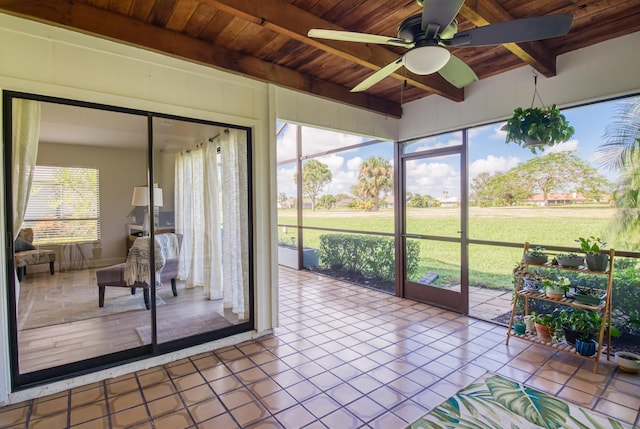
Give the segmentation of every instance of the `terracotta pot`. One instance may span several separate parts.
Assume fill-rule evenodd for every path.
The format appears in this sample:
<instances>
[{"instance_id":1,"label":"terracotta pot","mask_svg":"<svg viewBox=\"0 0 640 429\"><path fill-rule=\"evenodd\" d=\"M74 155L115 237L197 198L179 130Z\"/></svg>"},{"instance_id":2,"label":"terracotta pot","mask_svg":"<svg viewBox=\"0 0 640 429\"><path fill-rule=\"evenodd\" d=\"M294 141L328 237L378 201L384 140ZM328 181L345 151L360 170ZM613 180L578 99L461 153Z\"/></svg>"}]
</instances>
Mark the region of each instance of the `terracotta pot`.
<instances>
[{"instance_id":1,"label":"terracotta pot","mask_svg":"<svg viewBox=\"0 0 640 429\"><path fill-rule=\"evenodd\" d=\"M550 331L549 326L536 323L535 322L535 327L537 335L541 340L547 341L551 341L551 335Z\"/></svg>"}]
</instances>

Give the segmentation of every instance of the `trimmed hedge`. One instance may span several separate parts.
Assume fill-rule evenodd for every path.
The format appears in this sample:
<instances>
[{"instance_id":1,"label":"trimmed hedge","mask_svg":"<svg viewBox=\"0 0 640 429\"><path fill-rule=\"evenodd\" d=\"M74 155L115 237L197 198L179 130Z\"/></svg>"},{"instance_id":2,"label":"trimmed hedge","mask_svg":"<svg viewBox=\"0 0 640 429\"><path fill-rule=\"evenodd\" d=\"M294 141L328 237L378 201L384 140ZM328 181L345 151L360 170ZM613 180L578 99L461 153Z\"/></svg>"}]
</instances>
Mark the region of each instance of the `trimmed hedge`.
<instances>
[{"instance_id":1,"label":"trimmed hedge","mask_svg":"<svg viewBox=\"0 0 640 429\"><path fill-rule=\"evenodd\" d=\"M319 258L321 266L332 269L358 273L386 281L393 281L395 277L395 246L393 238L364 235L333 234L325 234L320 236ZM417 241L407 241L407 274L409 278L417 271L418 267L420 249Z\"/></svg>"}]
</instances>

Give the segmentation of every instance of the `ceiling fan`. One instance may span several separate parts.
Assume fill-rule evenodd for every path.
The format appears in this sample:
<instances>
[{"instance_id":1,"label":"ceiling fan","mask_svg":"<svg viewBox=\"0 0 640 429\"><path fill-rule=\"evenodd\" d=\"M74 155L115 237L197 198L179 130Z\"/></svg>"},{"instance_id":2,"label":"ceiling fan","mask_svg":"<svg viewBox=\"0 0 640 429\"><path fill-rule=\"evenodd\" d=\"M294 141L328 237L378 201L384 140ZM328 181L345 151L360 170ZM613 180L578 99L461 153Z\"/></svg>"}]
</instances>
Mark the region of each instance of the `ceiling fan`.
<instances>
[{"instance_id":1,"label":"ceiling fan","mask_svg":"<svg viewBox=\"0 0 640 429\"><path fill-rule=\"evenodd\" d=\"M308 33L308 37L344 41L379 44L404 47L409 49L404 55L374 73L351 90L351 92L364 91L393 73L404 65L410 71L416 74L425 75L437 72L454 86L461 88L478 79L472 69L461 60L449 52L448 47L461 48L525 42L566 35L574 17L570 14L544 16L520 19L493 24L459 32L455 18L465 0L416 0L423 9L422 13L414 15L406 19L399 25L396 37L333 30L311 29Z\"/></svg>"}]
</instances>

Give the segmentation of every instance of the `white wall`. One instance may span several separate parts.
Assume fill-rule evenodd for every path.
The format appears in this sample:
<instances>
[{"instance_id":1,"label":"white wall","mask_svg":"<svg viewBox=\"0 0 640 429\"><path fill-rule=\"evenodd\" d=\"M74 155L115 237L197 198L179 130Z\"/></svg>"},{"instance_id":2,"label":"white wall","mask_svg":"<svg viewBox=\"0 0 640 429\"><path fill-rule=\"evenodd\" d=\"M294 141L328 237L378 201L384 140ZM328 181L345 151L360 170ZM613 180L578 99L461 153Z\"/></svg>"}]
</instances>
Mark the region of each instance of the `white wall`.
<instances>
[{"instance_id":1,"label":"white wall","mask_svg":"<svg viewBox=\"0 0 640 429\"><path fill-rule=\"evenodd\" d=\"M552 78L546 78L539 74L537 87L542 99L546 105L556 104L560 107L565 107L640 91L640 56L635 54L640 44L640 32L632 34L559 56L557 62L558 75ZM465 101L460 104L438 96L431 96L404 105L404 114L400 122L399 139L403 140L500 120L508 118L516 107L529 107L534 90L532 68L527 66L503 74L474 83L465 89Z\"/></svg>"},{"instance_id":2,"label":"white wall","mask_svg":"<svg viewBox=\"0 0 640 429\"><path fill-rule=\"evenodd\" d=\"M340 104L279 87L276 94L276 104L277 118L292 123L309 125L320 128L357 134L359 135L388 140L397 140L400 120L394 118Z\"/></svg>"}]
</instances>

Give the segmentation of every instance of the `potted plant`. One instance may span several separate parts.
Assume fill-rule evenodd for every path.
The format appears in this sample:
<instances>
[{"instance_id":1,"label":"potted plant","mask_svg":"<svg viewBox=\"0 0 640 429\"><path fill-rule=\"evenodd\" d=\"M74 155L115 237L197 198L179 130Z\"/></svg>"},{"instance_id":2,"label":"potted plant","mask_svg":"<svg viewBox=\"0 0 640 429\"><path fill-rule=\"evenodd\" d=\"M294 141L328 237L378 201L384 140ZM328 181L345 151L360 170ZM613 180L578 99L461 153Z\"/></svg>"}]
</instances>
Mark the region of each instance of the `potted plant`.
<instances>
[{"instance_id":1,"label":"potted plant","mask_svg":"<svg viewBox=\"0 0 640 429\"><path fill-rule=\"evenodd\" d=\"M558 265L565 267L577 268L584 263L584 257L578 255L574 253L562 253L557 255L555 259Z\"/></svg>"},{"instance_id":2,"label":"potted plant","mask_svg":"<svg viewBox=\"0 0 640 429\"><path fill-rule=\"evenodd\" d=\"M592 335L590 334L583 333L576 338L575 346L576 350L580 355L587 356L593 356L596 352L596 347L598 346L598 342L594 339Z\"/></svg>"},{"instance_id":3,"label":"potted plant","mask_svg":"<svg viewBox=\"0 0 640 429\"><path fill-rule=\"evenodd\" d=\"M525 262L529 263L538 264L542 264L546 263L548 259L548 255L545 254L546 249L541 247L533 247L528 250L524 255Z\"/></svg>"},{"instance_id":4,"label":"potted plant","mask_svg":"<svg viewBox=\"0 0 640 429\"><path fill-rule=\"evenodd\" d=\"M615 360L620 369L625 372L634 373L638 372L640 369L640 356L633 353L623 351L619 351L615 353Z\"/></svg>"},{"instance_id":5,"label":"potted plant","mask_svg":"<svg viewBox=\"0 0 640 429\"><path fill-rule=\"evenodd\" d=\"M602 252L602 248L607 244L601 238L593 236L587 237L589 238L581 237L575 241L580 243L581 249L585 253L585 257L588 269L592 271L606 271L608 262L608 254Z\"/></svg>"},{"instance_id":6,"label":"potted plant","mask_svg":"<svg viewBox=\"0 0 640 429\"><path fill-rule=\"evenodd\" d=\"M530 149L532 153L536 154L536 149L543 151L546 146L552 146L558 143L568 141L573 135L575 131L555 104L550 107L544 107L540 108L532 107L524 109L519 107L515 109L511 118L507 120L506 124L501 127L501 131L507 131L506 140L507 143L512 142Z\"/></svg>"},{"instance_id":7,"label":"potted plant","mask_svg":"<svg viewBox=\"0 0 640 429\"><path fill-rule=\"evenodd\" d=\"M515 320L514 321L513 328L516 335L525 335L526 331L526 324L524 320L521 316L517 316Z\"/></svg>"},{"instance_id":8,"label":"potted plant","mask_svg":"<svg viewBox=\"0 0 640 429\"><path fill-rule=\"evenodd\" d=\"M572 295L576 302L587 305L594 306L599 306L606 297L606 293L602 290L597 288L593 288L576 286Z\"/></svg>"},{"instance_id":9,"label":"potted plant","mask_svg":"<svg viewBox=\"0 0 640 429\"><path fill-rule=\"evenodd\" d=\"M598 333L601 325L602 320L599 315L595 312L582 309L572 309L568 310L562 310L559 315L564 336L566 342L570 344L574 345L577 338L582 335L594 335Z\"/></svg>"},{"instance_id":10,"label":"potted plant","mask_svg":"<svg viewBox=\"0 0 640 429\"><path fill-rule=\"evenodd\" d=\"M551 335L550 326L554 317L550 314L537 314L535 316L534 323L537 335L541 340L546 341L551 341Z\"/></svg>"},{"instance_id":11,"label":"potted plant","mask_svg":"<svg viewBox=\"0 0 640 429\"><path fill-rule=\"evenodd\" d=\"M546 279L546 277L533 274L529 274L523 278L523 290L534 291L539 292L542 288L542 280Z\"/></svg>"},{"instance_id":12,"label":"potted plant","mask_svg":"<svg viewBox=\"0 0 640 429\"><path fill-rule=\"evenodd\" d=\"M565 293L569 290L570 280L565 277L560 277L556 280L544 279L541 282L542 288L546 296L553 299L560 299L564 297Z\"/></svg>"}]
</instances>

